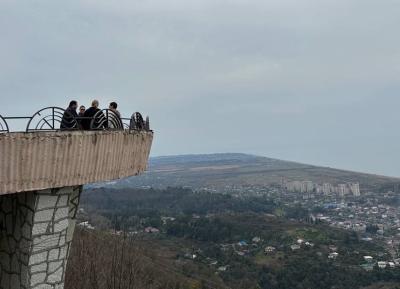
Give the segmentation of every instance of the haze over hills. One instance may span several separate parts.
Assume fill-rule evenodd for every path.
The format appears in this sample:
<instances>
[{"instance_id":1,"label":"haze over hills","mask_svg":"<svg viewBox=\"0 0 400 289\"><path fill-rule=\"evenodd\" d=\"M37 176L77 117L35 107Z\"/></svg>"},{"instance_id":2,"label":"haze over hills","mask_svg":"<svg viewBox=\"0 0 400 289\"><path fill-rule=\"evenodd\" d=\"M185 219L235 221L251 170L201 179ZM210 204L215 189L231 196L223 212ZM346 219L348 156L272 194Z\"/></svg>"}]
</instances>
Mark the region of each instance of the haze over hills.
<instances>
[{"instance_id":1,"label":"haze over hills","mask_svg":"<svg viewBox=\"0 0 400 289\"><path fill-rule=\"evenodd\" d=\"M164 188L168 186L185 186L197 189L202 189L211 187L236 186L278 185L284 179L291 181L296 181L309 180L318 183L326 182L335 184L339 183L354 182L362 184L364 189L372 189L381 184L387 182L398 182L400 179L396 178L323 167L246 154L236 153L219 153L215 154L183 155L151 157L148 164L148 171L142 175L109 182L89 185L89 187L102 187L106 186L119 187L143 187Z\"/></svg>"}]
</instances>

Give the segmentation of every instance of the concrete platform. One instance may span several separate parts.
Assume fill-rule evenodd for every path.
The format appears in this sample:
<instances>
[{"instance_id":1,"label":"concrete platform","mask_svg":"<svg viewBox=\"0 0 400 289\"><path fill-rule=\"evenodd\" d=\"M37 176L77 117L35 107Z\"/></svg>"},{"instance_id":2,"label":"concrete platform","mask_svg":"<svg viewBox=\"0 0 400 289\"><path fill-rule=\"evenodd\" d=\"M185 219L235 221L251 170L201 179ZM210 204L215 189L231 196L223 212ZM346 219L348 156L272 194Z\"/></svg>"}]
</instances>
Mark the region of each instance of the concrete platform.
<instances>
[{"instance_id":1,"label":"concrete platform","mask_svg":"<svg viewBox=\"0 0 400 289\"><path fill-rule=\"evenodd\" d=\"M0 134L0 195L28 191L81 185L89 183L111 180L140 174L146 170L153 138L153 132L141 130L110 130L106 131L64 131L4 133Z\"/></svg>"}]
</instances>

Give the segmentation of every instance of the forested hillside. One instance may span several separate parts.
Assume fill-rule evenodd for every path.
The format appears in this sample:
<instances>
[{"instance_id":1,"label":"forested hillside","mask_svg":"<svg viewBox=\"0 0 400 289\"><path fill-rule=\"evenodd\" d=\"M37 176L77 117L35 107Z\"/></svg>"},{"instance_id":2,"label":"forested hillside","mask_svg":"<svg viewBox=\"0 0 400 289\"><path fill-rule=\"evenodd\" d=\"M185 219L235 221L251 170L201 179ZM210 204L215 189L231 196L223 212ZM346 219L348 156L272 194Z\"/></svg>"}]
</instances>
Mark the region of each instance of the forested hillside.
<instances>
[{"instance_id":1,"label":"forested hillside","mask_svg":"<svg viewBox=\"0 0 400 289\"><path fill-rule=\"evenodd\" d=\"M77 271L82 272L79 280L68 279L67 288L87 288L87 281L96 288L137 288L137 283L146 288L316 288L361 288L383 280L385 288L395 288L400 279L400 270L375 268L368 273L359 266L365 263L363 256L369 255L378 260L385 260L387 256L382 248L373 243L362 242L360 234L332 228L321 222L312 222L308 217L309 212L300 206L283 206L264 197L258 197L242 199L220 194L198 193L188 189L171 187L165 190L110 189L99 189L87 191L82 195L82 207L85 211L79 215L80 221L87 221L95 226L95 230L78 230L72 251L69 272ZM119 231L119 236L112 235L108 229L113 229L112 233ZM145 231L146 228L158 229L150 233ZM337 253L336 258L328 258L333 253ZM282 210L287 218L280 218ZM103 273L94 275L94 271Z\"/></svg>"}]
</instances>

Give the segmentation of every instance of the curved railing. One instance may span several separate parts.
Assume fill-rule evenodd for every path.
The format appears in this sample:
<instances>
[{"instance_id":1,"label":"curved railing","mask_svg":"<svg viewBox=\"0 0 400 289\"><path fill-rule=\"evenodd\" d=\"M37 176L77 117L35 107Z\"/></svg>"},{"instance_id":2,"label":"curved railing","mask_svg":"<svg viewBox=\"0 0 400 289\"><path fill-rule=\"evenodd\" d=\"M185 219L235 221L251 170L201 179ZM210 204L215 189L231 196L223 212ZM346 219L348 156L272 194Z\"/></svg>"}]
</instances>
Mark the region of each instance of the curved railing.
<instances>
[{"instance_id":1,"label":"curved railing","mask_svg":"<svg viewBox=\"0 0 400 289\"><path fill-rule=\"evenodd\" d=\"M39 131L51 131L61 129L61 124L67 125L69 129L78 129L78 122L71 113L61 108L57 107L47 107L40 110L33 115L29 120L26 128L26 132Z\"/></svg>"},{"instance_id":2,"label":"curved railing","mask_svg":"<svg viewBox=\"0 0 400 289\"><path fill-rule=\"evenodd\" d=\"M9 132L9 128L7 123L5 119L0 115L0 133Z\"/></svg>"},{"instance_id":3,"label":"curved railing","mask_svg":"<svg viewBox=\"0 0 400 289\"><path fill-rule=\"evenodd\" d=\"M94 130L109 129L114 129L119 130L124 128L121 118L117 117L119 116L111 110L107 109L102 109L104 110L99 110L90 121L90 129Z\"/></svg>"},{"instance_id":4,"label":"curved railing","mask_svg":"<svg viewBox=\"0 0 400 289\"><path fill-rule=\"evenodd\" d=\"M149 119L147 116L145 121L139 111L132 114L131 118L120 118L116 113L109 109L98 110L93 117L75 117L67 110L57 107L47 107L37 111L32 117L7 117L0 115L0 133L10 132L7 120L16 120L27 119L28 123L25 130L26 132L45 131L70 130L145 130L150 131Z\"/></svg>"}]
</instances>

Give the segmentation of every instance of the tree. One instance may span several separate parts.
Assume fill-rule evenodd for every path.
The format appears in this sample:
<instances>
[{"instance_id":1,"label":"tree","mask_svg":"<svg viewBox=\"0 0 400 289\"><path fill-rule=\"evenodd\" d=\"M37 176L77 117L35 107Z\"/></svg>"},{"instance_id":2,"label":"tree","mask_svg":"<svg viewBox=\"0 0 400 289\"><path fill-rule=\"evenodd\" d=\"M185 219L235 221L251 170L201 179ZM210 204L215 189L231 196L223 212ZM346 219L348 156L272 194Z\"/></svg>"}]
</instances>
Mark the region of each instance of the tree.
<instances>
[{"instance_id":1,"label":"tree","mask_svg":"<svg viewBox=\"0 0 400 289\"><path fill-rule=\"evenodd\" d=\"M189 289L200 289L200 283L197 281L193 282L189 287Z\"/></svg>"}]
</instances>

